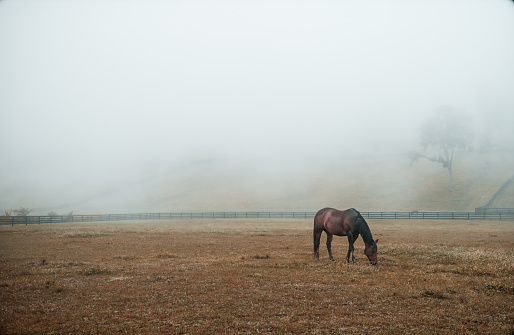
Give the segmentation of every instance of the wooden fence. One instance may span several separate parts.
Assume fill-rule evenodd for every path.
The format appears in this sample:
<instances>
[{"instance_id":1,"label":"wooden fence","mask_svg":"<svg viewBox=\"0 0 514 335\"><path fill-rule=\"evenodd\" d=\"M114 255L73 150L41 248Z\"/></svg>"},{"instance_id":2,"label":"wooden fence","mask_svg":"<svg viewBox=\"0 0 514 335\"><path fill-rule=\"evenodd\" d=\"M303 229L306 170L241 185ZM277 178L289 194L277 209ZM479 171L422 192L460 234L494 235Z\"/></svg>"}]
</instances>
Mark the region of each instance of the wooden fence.
<instances>
[{"instance_id":1,"label":"wooden fence","mask_svg":"<svg viewBox=\"0 0 514 335\"><path fill-rule=\"evenodd\" d=\"M478 215L485 214L497 214L510 215L514 215L514 208L484 208L480 207L482 208L477 208L475 213Z\"/></svg>"},{"instance_id":2,"label":"wooden fence","mask_svg":"<svg viewBox=\"0 0 514 335\"><path fill-rule=\"evenodd\" d=\"M148 220L199 219L259 219L263 218L284 219L312 219L316 212L187 212L185 213L151 213L117 214L79 215L27 216L0 216L0 225L31 224L74 222L100 222L134 220ZM436 220L440 219L449 220L514 220L514 211L509 213L500 212L494 213L454 212L360 212L363 217L369 219L417 219Z\"/></svg>"}]
</instances>

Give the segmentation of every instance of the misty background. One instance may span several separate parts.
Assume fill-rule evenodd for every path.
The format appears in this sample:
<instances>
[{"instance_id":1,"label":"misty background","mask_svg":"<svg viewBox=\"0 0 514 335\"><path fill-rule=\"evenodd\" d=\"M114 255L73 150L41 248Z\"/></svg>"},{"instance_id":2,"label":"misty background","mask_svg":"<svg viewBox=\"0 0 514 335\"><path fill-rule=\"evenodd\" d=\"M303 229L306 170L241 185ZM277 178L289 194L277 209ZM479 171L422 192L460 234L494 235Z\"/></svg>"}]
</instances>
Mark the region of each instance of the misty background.
<instances>
[{"instance_id":1,"label":"misty background","mask_svg":"<svg viewBox=\"0 0 514 335\"><path fill-rule=\"evenodd\" d=\"M314 211L325 206L371 210L445 209L467 210L480 205L514 172L514 2L510 1L227 1L32 1L0 0L0 211L28 207L32 214L45 214L49 211L83 213L210 210L287 210ZM445 170L431 162L409 163L408 152L419 149L420 125L440 106L454 107L467 115L474 132L474 150L455 157L457 192L448 191ZM445 193L439 202L426 203L432 191ZM478 188L481 193L471 199L465 195ZM479 152L480 143L490 143L488 151Z\"/></svg>"}]
</instances>

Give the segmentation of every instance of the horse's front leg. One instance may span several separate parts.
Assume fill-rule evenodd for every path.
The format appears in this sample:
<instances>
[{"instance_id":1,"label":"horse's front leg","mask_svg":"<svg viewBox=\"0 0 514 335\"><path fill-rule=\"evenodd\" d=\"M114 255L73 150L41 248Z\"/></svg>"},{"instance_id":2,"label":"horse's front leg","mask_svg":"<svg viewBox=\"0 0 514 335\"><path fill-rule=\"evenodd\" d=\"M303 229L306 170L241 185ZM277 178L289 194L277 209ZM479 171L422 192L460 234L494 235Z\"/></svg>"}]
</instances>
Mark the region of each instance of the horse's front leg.
<instances>
[{"instance_id":1,"label":"horse's front leg","mask_svg":"<svg viewBox=\"0 0 514 335\"><path fill-rule=\"evenodd\" d=\"M335 261L332 255L331 248L331 244L333 237L333 235L327 232L327 243L326 241L327 248L329 255L330 260L334 262Z\"/></svg>"},{"instance_id":2,"label":"horse's front leg","mask_svg":"<svg viewBox=\"0 0 514 335\"><path fill-rule=\"evenodd\" d=\"M349 234L348 237L349 246L347 255L346 260L347 258L347 263L350 263L350 253L351 255L353 264L354 262L355 264L354 249L354 245L353 247L354 240L353 236Z\"/></svg>"}]
</instances>

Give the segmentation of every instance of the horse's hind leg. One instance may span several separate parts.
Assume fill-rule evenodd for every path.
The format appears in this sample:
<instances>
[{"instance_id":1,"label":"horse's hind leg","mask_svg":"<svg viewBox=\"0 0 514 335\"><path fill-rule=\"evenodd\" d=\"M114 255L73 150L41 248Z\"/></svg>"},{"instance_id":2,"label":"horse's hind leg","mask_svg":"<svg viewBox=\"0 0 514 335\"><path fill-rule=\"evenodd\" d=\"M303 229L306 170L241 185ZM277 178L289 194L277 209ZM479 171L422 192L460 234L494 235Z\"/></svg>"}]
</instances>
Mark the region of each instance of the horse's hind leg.
<instances>
[{"instance_id":1,"label":"horse's hind leg","mask_svg":"<svg viewBox=\"0 0 514 335\"><path fill-rule=\"evenodd\" d=\"M331 261L335 261L332 255L331 248L331 243L333 238L333 234L331 234L327 232L327 243L326 241L327 248L329 255Z\"/></svg>"},{"instance_id":2,"label":"horse's hind leg","mask_svg":"<svg viewBox=\"0 0 514 335\"><path fill-rule=\"evenodd\" d=\"M354 263L355 263L354 251L354 247L353 245L355 240L351 234L349 234L348 237L349 246L347 255L346 259L349 264L350 262L350 253L351 255L353 264Z\"/></svg>"}]
</instances>

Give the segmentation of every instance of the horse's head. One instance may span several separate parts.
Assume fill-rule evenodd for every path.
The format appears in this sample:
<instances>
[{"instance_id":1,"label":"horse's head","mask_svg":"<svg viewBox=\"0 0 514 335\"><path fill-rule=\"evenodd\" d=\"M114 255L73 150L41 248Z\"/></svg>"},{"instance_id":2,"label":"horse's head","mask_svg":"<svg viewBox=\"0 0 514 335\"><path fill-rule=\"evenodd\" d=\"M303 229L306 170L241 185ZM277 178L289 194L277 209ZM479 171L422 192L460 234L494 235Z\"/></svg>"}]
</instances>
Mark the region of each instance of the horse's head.
<instances>
[{"instance_id":1,"label":"horse's head","mask_svg":"<svg viewBox=\"0 0 514 335\"><path fill-rule=\"evenodd\" d=\"M376 240L374 240L372 244L366 244L365 247L364 252L367 257L372 265L376 265L377 263L377 245L378 239Z\"/></svg>"}]
</instances>

